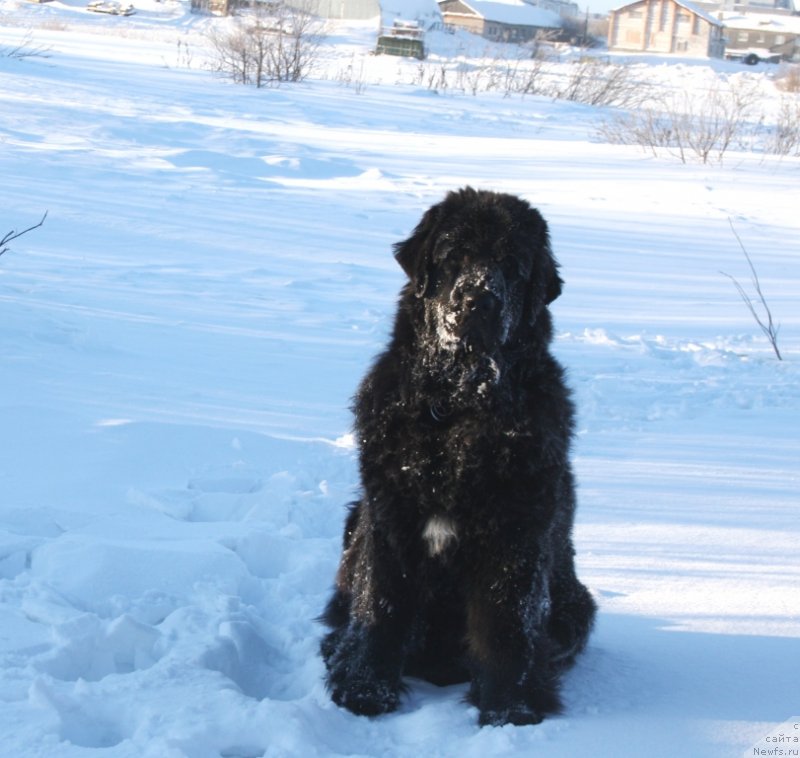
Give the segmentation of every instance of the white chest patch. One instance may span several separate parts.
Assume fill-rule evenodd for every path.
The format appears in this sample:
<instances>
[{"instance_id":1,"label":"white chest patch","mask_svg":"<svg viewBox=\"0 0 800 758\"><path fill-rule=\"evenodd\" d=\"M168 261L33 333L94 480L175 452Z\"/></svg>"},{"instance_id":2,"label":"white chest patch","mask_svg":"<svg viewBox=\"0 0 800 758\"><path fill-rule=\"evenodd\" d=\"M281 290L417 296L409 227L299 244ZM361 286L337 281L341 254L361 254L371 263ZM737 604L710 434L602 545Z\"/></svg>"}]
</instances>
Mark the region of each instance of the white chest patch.
<instances>
[{"instance_id":1,"label":"white chest patch","mask_svg":"<svg viewBox=\"0 0 800 758\"><path fill-rule=\"evenodd\" d=\"M422 534L423 538L428 544L429 552L431 556L436 556L445 550L452 541L458 539L456 524L451 518L435 515L430 518L427 523Z\"/></svg>"}]
</instances>

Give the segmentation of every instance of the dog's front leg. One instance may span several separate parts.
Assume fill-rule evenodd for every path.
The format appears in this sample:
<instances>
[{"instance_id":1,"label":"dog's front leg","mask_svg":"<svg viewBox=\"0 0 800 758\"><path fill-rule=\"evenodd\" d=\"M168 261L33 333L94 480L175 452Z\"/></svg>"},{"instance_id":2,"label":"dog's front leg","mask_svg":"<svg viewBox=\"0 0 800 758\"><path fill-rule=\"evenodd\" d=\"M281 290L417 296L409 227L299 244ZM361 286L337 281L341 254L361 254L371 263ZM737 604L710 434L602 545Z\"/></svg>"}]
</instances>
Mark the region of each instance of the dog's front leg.
<instances>
[{"instance_id":1,"label":"dog's front leg","mask_svg":"<svg viewBox=\"0 0 800 758\"><path fill-rule=\"evenodd\" d=\"M479 708L481 725L501 725L507 723L522 725L539 723L547 714L559 711L561 707L557 689L557 680L551 664L552 646L545 631L550 609L547 574L542 561L520 560L510 556L499 556L487 572L485 565L468 602L467 640L473 667L470 701Z\"/></svg>"},{"instance_id":2,"label":"dog's front leg","mask_svg":"<svg viewBox=\"0 0 800 758\"><path fill-rule=\"evenodd\" d=\"M326 662L328 669L327 683L333 702L358 715L374 716L396 710L403 690L401 678L402 660L402 643L388 618L385 623L381 621L370 626L353 619L341 633L334 650Z\"/></svg>"},{"instance_id":3,"label":"dog's front leg","mask_svg":"<svg viewBox=\"0 0 800 758\"><path fill-rule=\"evenodd\" d=\"M403 690L401 677L410 629L410 598L405 579L392 550L371 523L366 509L362 505L351 539L344 552L337 579L337 589L325 617L333 628L323 641L322 652L327 668L327 685L334 702L357 714L372 716L396 710Z\"/></svg>"}]
</instances>

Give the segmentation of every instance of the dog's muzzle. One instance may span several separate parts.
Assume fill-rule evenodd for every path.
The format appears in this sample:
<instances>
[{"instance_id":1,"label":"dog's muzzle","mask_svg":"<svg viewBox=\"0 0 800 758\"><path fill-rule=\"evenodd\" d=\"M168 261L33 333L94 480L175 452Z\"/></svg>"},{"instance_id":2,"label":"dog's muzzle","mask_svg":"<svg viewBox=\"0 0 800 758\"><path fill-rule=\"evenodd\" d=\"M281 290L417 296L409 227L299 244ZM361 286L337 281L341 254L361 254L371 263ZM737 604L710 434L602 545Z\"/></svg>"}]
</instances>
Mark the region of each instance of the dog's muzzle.
<instances>
[{"instance_id":1,"label":"dog's muzzle","mask_svg":"<svg viewBox=\"0 0 800 758\"><path fill-rule=\"evenodd\" d=\"M464 346L468 351L487 352L497 345L501 338L501 323L500 314L502 305L498 297L491 292L484 290L482 291L471 291L464 294L458 306L457 335Z\"/></svg>"},{"instance_id":2,"label":"dog's muzzle","mask_svg":"<svg viewBox=\"0 0 800 758\"><path fill-rule=\"evenodd\" d=\"M504 341L502 317L503 303L502 298L503 290L502 281L490 271L474 269L457 281L450 295L451 307L455 316L455 338L470 352L490 352Z\"/></svg>"}]
</instances>

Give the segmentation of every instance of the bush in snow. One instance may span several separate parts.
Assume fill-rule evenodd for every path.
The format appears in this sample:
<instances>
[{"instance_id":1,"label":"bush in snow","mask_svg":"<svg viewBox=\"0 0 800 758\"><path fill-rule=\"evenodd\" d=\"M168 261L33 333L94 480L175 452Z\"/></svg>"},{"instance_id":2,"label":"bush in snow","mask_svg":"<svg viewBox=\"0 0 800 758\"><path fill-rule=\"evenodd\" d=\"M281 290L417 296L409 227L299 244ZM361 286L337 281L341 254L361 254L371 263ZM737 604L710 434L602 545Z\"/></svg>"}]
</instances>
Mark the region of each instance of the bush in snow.
<instances>
[{"instance_id":1,"label":"bush in snow","mask_svg":"<svg viewBox=\"0 0 800 758\"><path fill-rule=\"evenodd\" d=\"M705 164L715 159L720 163L728 150L754 134L758 115L755 108L759 97L754 86L747 82L740 81L728 86L716 81L702 97L683 91L674 93L664 98L660 106L642 108L616 117L600 127L600 134L612 144L636 144L656 154L663 149L677 156L685 164L692 156Z\"/></svg>"},{"instance_id":2,"label":"bush in snow","mask_svg":"<svg viewBox=\"0 0 800 758\"><path fill-rule=\"evenodd\" d=\"M269 83L298 82L308 77L313 70L322 36L323 26L321 21L307 10L280 2L273 4L255 3L247 12L233 19L232 25L225 31L215 27L209 35L214 54L214 67L230 77L237 83L254 84L259 88Z\"/></svg>"},{"instance_id":3,"label":"bush in snow","mask_svg":"<svg viewBox=\"0 0 800 758\"><path fill-rule=\"evenodd\" d=\"M641 83L633 78L630 67L623 64L615 64L598 58L586 56L571 64L564 83L553 92L555 98L596 106L638 107L646 97L646 90Z\"/></svg>"},{"instance_id":4,"label":"bush in snow","mask_svg":"<svg viewBox=\"0 0 800 758\"><path fill-rule=\"evenodd\" d=\"M797 95L788 95L781 98L781 105L776 122L767 140L766 151L781 156L800 156L800 100Z\"/></svg>"},{"instance_id":5,"label":"bush in snow","mask_svg":"<svg viewBox=\"0 0 800 758\"><path fill-rule=\"evenodd\" d=\"M800 65L796 64L786 64L781 66L775 79L775 83L778 88L786 92L795 93L800 93Z\"/></svg>"},{"instance_id":6,"label":"bush in snow","mask_svg":"<svg viewBox=\"0 0 800 758\"><path fill-rule=\"evenodd\" d=\"M638 107L649 97L650 88L635 77L630 67L589 56L562 64L548 56L549 48L539 40L531 47L519 48L519 55L507 56L504 51L478 59L452 61L445 59L422 61L417 64L412 84L440 92L453 91L476 95L486 92L500 92L506 96L519 95L537 95L597 106Z\"/></svg>"}]
</instances>

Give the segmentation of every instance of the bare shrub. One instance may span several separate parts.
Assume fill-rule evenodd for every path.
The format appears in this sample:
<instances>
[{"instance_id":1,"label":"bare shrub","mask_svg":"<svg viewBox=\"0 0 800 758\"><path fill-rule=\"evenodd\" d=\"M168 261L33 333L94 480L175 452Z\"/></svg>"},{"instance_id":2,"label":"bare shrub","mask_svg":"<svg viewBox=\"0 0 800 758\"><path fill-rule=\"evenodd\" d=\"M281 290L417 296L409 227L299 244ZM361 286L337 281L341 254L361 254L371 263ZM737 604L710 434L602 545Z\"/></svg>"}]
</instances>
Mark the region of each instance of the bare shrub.
<instances>
[{"instance_id":1,"label":"bare shrub","mask_svg":"<svg viewBox=\"0 0 800 758\"><path fill-rule=\"evenodd\" d=\"M686 92L675 93L664 100L661 106L642 108L618 117L600 126L600 133L608 141L615 144L637 144L655 154L662 149L674 154L685 164L692 155L705 164L715 159L721 163L726 152L738 141L743 141L754 129L752 122L758 97L754 85L739 83L726 88L717 83L701 96Z\"/></svg>"},{"instance_id":2,"label":"bare shrub","mask_svg":"<svg viewBox=\"0 0 800 758\"><path fill-rule=\"evenodd\" d=\"M253 54L247 31L241 23L237 23L232 28L224 30L213 28L209 33L208 37L214 52L214 67L231 78L235 83L246 84L253 83L254 69Z\"/></svg>"},{"instance_id":3,"label":"bare shrub","mask_svg":"<svg viewBox=\"0 0 800 758\"><path fill-rule=\"evenodd\" d=\"M700 135L688 143L705 164L713 154L721 162L726 151L738 141L744 141L753 132L754 124L757 115L755 107L760 98L756 83L749 80L740 80L726 88L718 83L710 89L707 96L692 101L696 113L695 122L701 128L693 130Z\"/></svg>"},{"instance_id":4,"label":"bare shrub","mask_svg":"<svg viewBox=\"0 0 800 758\"><path fill-rule=\"evenodd\" d=\"M775 125L770 131L766 141L765 150L772 154L782 156L800 156L800 99L796 96L783 96Z\"/></svg>"},{"instance_id":5,"label":"bare shrub","mask_svg":"<svg viewBox=\"0 0 800 758\"><path fill-rule=\"evenodd\" d=\"M450 91L474 95L491 92L500 92L507 96L515 94L542 94L545 90L542 80L542 68L544 64L542 59L516 58L507 58L500 55L479 60L442 61L420 61L414 68L413 84L442 93Z\"/></svg>"},{"instance_id":6,"label":"bare shrub","mask_svg":"<svg viewBox=\"0 0 800 758\"><path fill-rule=\"evenodd\" d=\"M529 60L517 59L507 62L504 68L501 83L501 88L507 97L515 94L522 95L552 94L547 75L547 48L537 47L534 55Z\"/></svg>"},{"instance_id":7,"label":"bare shrub","mask_svg":"<svg viewBox=\"0 0 800 758\"><path fill-rule=\"evenodd\" d=\"M626 67L591 60L566 65L567 74L563 73L565 66L549 60L550 48L546 45L537 45L533 56L527 52L532 48L525 48L519 55L507 57L501 54L486 55L483 59L422 61L416 65L412 83L441 93L452 91L476 95L489 92L500 92L506 96L519 95L540 95L590 104L628 106L640 103L648 91L647 87L635 81Z\"/></svg>"},{"instance_id":8,"label":"bare shrub","mask_svg":"<svg viewBox=\"0 0 800 758\"><path fill-rule=\"evenodd\" d=\"M284 3L278 6L275 18L273 44L268 47L270 53L269 58L268 74L273 81L286 82L296 82L304 80L312 73L317 61L320 45L324 36L324 23L305 7L290 6Z\"/></svg>"},{"instance_id":9,"label":"bare shrub","mask_svg":"<svg viewBox=\"0 0 800 758\"><path fill-rule=\"evenodd\" d=\"M673 128L669 115L652 108L646 108L636 112L619 114L611 120L602 122L598 129L599 134L610 144L630 144L637 145L657 156L660 149L676 149L681 160L685 163L686 159L680 141L675 139Z\"/></svg>"},{"instance_id":10,"label":"bare shrub","mask_svg":"<svg viewBox=\"0 0 800 758\"><path fill-rule=\"evenodd\" d=\"M357 94L363 94L367 88L367 83L365 65L365 60L362 55L357 62L354 54L350 62L345 68L338 71L334 78L338 82L346 87L350 88Z\"/></svg>"},{"instance_id":11,"label":"bare shrub","mask_svg":"<svg viewBox=\"0 0 800 758\"><path fill-rule=\"evenodd\" d=\"M216 69L229 76L237 83L255 84L258 88L270 83L300 82L311 74L316 63L320 43L323 36L323 24L318 18L302 7L289 6L286 2L270 3L255 2L251 8L235 18L231 27L225 30L216 28L208 35L214 52L214 64Z\"/></svg>"},{"instance_id":12,"label":"bare shrub","mask_svg":"<svg viewBox=\"0 0 800 758\"><path fill-rule=\"evenodd\" d=\"M445 60L440 61L419 61L414 68L412 83L416 86L424 87L429 90L441 93L445 92L453 86L452 80L456 75L457 69L452 71ZM402 80L402 75L400 72L398 78Z\"/></svg>"},{"instance_id":13,"label":"bare shrub","mask_svg":"<svg viewBox=\"0 0 800 758\"><path fill-rule=\"evenodd\" d=\"M588 56L572 63L565 83L552 94L559 99L597 106L635 107L641 104L647 95L647 88L633 77L630 67L620 64L615 64L603 59Z\"/></svg>"},{"instance_id":14,"label":"bare shrub","mask_svg":"<svg viewBox=\"0 0 800 758\"><path fill-rule=\"evenodd\" d=\"M547 90L545 59L541 57L537 57L530 61L525 65L519 67L514 76L509 82L509 89L506 91L510 94L531 95L542 94Z\"/></svg>"},{"instance_id":15,"label":"bare shrub","mask_svg":"<svg viewBox=\"0 0 800 758\"><path fill-rule=\"evenodd\" d=\"M775 83L777 87L785 92L794 93L800 93L800 64L783 64L775 78Z\"/></svg>"},{"instance_id":16,"label":"bare shrub","mask_svg":"<svg viewBox=\"0 0 800 758\"><path fill-rule=\"evenodd\" d=\"M474 96L486 89L484 79L486 67L472 63L460 62L455 68L454 72L455 76L455 87L460 90L471 94Z\"/></svg>"},{"instance_id":17,"label":"bare shrub","mask_svg":"<svg viewBox=\"0 0 800 758\"><path fill-rule=\"evenodd\" d=\"M176 45L176 66L180 68L192 68L193 60L193 54L188 41L178 38Z\"/></svg>"}]
</instances>

